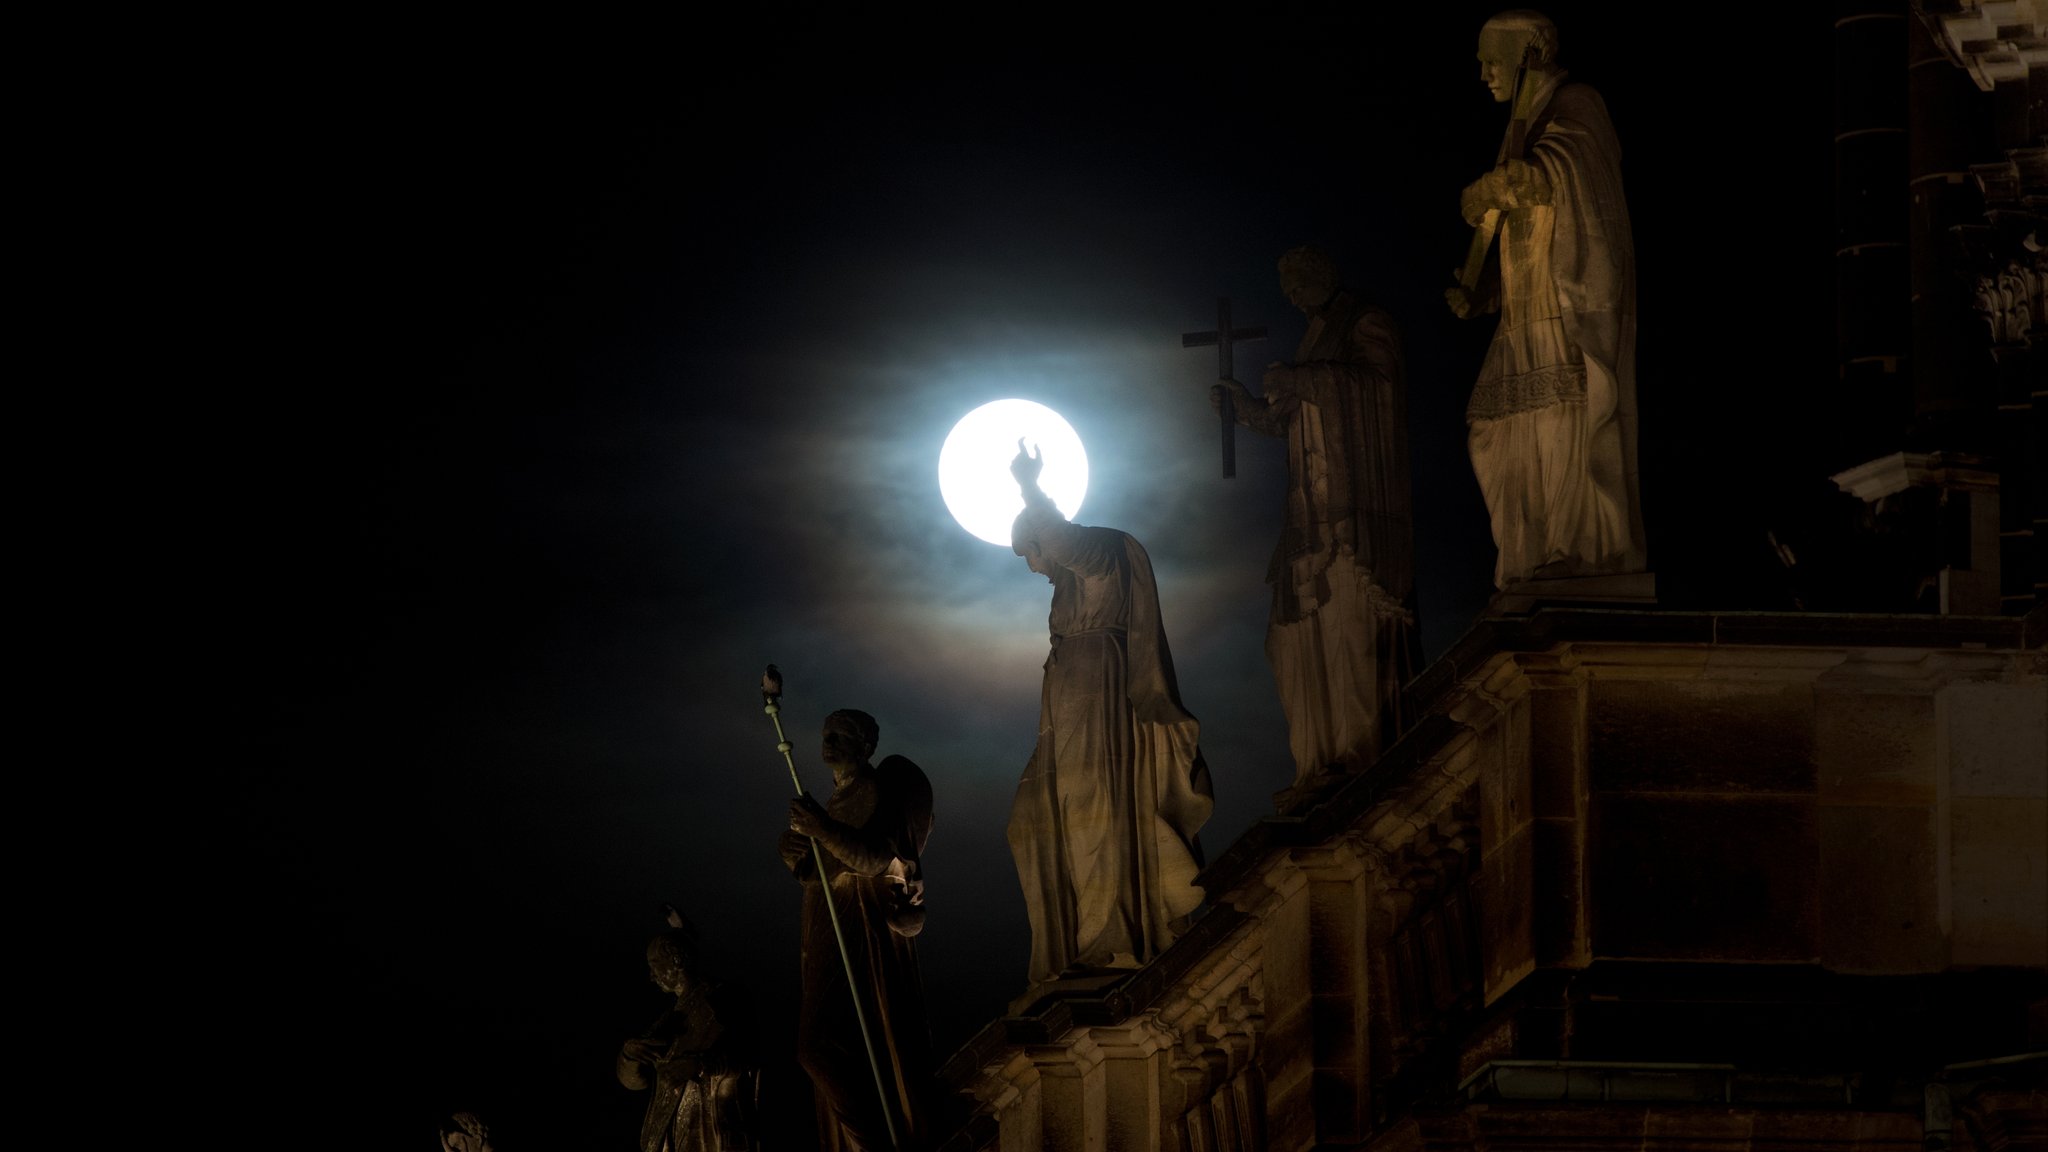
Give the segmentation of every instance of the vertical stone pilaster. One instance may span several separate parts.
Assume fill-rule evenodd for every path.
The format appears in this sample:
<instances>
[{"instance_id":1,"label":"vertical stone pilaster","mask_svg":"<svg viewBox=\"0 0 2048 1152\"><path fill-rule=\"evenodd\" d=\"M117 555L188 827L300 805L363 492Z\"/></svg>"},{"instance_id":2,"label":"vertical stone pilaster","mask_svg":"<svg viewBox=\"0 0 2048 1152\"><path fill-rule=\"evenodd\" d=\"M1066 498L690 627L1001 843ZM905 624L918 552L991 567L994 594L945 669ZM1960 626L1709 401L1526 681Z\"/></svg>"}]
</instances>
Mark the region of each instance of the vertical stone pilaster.
<instances>
[{"instance_id":1,"label":"vertical stone pilaster","mask_svg":"<svg viewBox=\"0 0 2048 1152\"><path fill-rule=\"evenodd\" d=\"M998 1126L997 1146L1001 1152L1036 1152L1043 1147L1043 1097L1040 1086L1041 1077L1035 1062L1023 1052L1015 1052L996 1074L980 1082L976 1090L980 1107L996 1118Z\"/></svg>"},{"instance_id":2,"label":"vertical stone pilaster","mask_svg":"<svg viewBox=\"0 0 2048 1152\"><path fill-rule=\"evenodd\" d=\"M1261 940L1259 978L1262 983L1261 1061L1265 1074L1264 1123L1269 1147L1277 1152L1314 1148L1316 1141L1314 1114L1314 1011L1310 879L1299 866L1283 858L1267 870L1260 886L1235 899L1245 911L1258 917Z\"/></svg>"},{"instance_id":3,"label":"vertical stone pilaster","mask_svg":"<svg viewBox=\"0 0 2048 1152\"><path fill-rule=\"evenodd\" d=\"M1441 909L1452 917L1475 914L1481 1003L1491 1003L1534 969L1532 914L1534 863L1533 799L1530 757L1532 735L1529 679L1516 659L1500 659L1449 715L1474 731L1459 778L1468 779L1477 799L1477 841L1475 845L1455 844L1459 837L1452 832L1446 842L1450 857L1469 852L1478 870L1469 880L1470 906L1461 898L1445 899ZM1440 872L1445 883L1454 886L1465 881L1463 862L1446 859ZM1446 757L1446 768L1459 768L1457 755ZM1439 987L1462 985L1463 979L1453 978ZM1463 934L1454 923L1453 934Z\"/></svg>"},{"instance_id":4,"label":"vertical stone pilaster","mask_svg":"<svg viewBox=\"0 0 2048 1152\"><path fill-rule=\"evenodd\" d=\"M1992 108L1964 71L1947 58L1921 19L1907 20L1907 165L1912 324L1911 329L1915 417L1944 451L1983 454L1991 448L1987 441L1996 402L1981 375L1968 371L1969 327L1973 321L1958 263L1962 253L1952 238L1958 227L1982 222L1982 194L1968 175L1971 161L1992 156ZM1967 504L1957 514L1968 517Z\"/></svg>"},{"instance_id":5,"label":"vertical stone pilaster","mask_svg":"<svg viewBox=\"0 0 2048 1152\"><path fill-rule=\"evenodd\" d=\"M1897 663L1852 659L1815 681L1814 743L1820 840L1820 962L1832 971L1868 974L1900 974L1937 971L1946 963L1946 945L1936 910L1934 684L1922 678L1902 676Z\"/></svg>"},{"instance_id":6,"label":"vertical stone pilaster","mask_svg":"<svg viewBox=\"0 0 2048 1152\"><path fill-rule=\"evenodd\" d=\"M1039 1072L1038 1089L1041 1103L1039 1123L1042 1148L1049 1152L1108 1152L1107 1131L1107 1075L1102 1051L1085 1036L1062 1045L1034 1045L1026 1050Z\"/></svg>"},{"instance_id":7,"label":"vertical stone pilaster","mask_svg":"<svg viewBox=\"0 0 2048 1152\"><path fill-rule=\"evenodd\" d=\"M1835 29L1835 221L1838 384L1830 412L1840 418L1822 431L1838 439L1827 447L1830 471L1866 459L1893 447L1890 441L1910 402L1906 358L1910 349L1909 270L1905 200L1907 132L1904 85L1898 76L1905 60L1906 0L1857 0L1839 5Z\"/></svg>"},{"instance_id":8,"label":"vertical stone pilaster","mask_svg":"<svg viewBox=\"0 0 2048 1152\"><path fill-rule=\"evenodd\" d=\"M1536 967L1533 924L1534 882L1534 835L1529 760L1531 708L1526 690L1515 699L1499 722L1504 752L1499 773L1492 781L1481 781L1482 791L1491 785L1498 798L1498 839L1490 844L1482 833L1476 891L1484 1005L1493 1003Z\"/></svg>"},{"instance_id":9,"label":"vertical stone pilaster","mask_svg":"<svg viewBox=\"0 0 2048 1152\"><path fill-rule=\"evenodd\" d=\"M1309 881L1313 1088L1317 1137L1323 1142L1361 1140L1370 1128L1369 995L1368 965L1371 868L1358 842L1348 838L1293 854Z\"/></svg>"},{"instance_id":10,"label":"vertical stone pilaster","mask_svg":"<svg viewBox=\"0 0 2048 1152\"><path fill-rule=\"evenodd\" d=\"M2040 911L2048 905L2048 774L2040 767L2048 761L2048 684L2036 676L2005 683L1949 683L1936 694L1937 791L1943 918L1950 937L1951 965L2048 966L2048 924Z\"/></svg>"},{"instance_id":11,"label":"vertical stone pilaster","mask_svg":"<svg viewBox=\"0 0 2048 1152\"><path fill-rule=\"evenodd\" d=\"M1148 1015L1115 1027L1096 1027L1089 1033L1102 1054L1106 1097L1109 1102L1105 1133L1108 1152L1160 1152L1162 1135L1167 1128L1162 1086L1167 1070L1166 1052L1173 1047L1173 1037Z\"/></svg>"},{"instance_id":12,"label":"vertical stone pilaster","mask_svg":"<svg viewBox=\"0 0 2048 1152\"><path fill-rule=\"evenodd\" d=\"M1537 965L1583 967L1592 960L1587 917L1587 822L1590 787L1587 771L1587 683L1568 652L1530 655L1521 659L1529 684L1529 745L1533 848L1532 928Z\"/></svg>"}]
</instances>

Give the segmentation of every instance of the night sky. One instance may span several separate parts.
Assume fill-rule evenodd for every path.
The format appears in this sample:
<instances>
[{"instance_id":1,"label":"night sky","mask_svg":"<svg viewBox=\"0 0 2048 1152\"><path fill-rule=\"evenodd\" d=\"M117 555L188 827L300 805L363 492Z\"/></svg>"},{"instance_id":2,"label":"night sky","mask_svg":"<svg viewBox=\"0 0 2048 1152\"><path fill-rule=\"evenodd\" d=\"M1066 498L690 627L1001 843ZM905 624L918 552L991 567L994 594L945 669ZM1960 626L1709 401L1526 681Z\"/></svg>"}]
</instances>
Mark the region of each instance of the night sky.
<instances>
[{"instance_id":1,"label":"night sky","mask_svg":"<svg viewBox=\"0 0 2048 1152\"><path fill-rule=\"evenodd\" d=\"M754 685L771 660L787 675L785 715L808 784L830 786L815 749L823 715L856 706L880 719L880 753L916 759L937 791L922 959L937 1047L948 1053L1022 992L1028 928L1002 828L1034 735L1050 588L1018 558L959 529L938 497L935 458L952 421L986 400L1024 396L1062 411L1087 443L1094 475L1079 522L1124 528L1149 547L1185 704L1200 720L1218 808L1202 839L1213 859L1293 777L1262 643L1285 467L1280 444L1240 430L1237 480L1219 478L1212 349L1182 350L1180 333L1212 327L1219 294L1273 339L1240 348L1239 378L1291 353L1305 323L1280 294L1273 261L1301 242L1328 247L1352 289L1391 308L1407 339L1423 644L1433 658L1465 631L1490 594L1492 546L1464 447L1463 408L1492 320L1454 321L1440 296L1467 242L1456 193L1491 163L1505 120L1479 83L1473 42L1490 5L1450 2L1111 26L1086 13L980 10L948 22L756 15L695 31L590 25L339 34L309 59L266 66L262 85L220 85L221 217L245 280L234 353L258 381L194 399L211 434L190 465L208 487L191 540L209 572L194 609L219 622L221 767L231 795L206 998L222 1050L265 1055L232 1075L227 1097L291 1100L297 1141L428 1148L440 1114L479 1111L504 1152L632 1146L645 1099L612 1079L616 1048L663 1009L641 957L667 900L700 925L712 973L749 988L778 1062L793 1042L798 891L775 855L790 786ZM1622 141L1638 254L1642 452L1650 550L1668 606L1788 607L1763 534L1826 484L1802 452L1833 374L1828 25L1683 30L1557 3L1565 65L1606 95ZM786 1077L774 1090L794 1115L810 1106Z\"/></svg>"}]
</instances>

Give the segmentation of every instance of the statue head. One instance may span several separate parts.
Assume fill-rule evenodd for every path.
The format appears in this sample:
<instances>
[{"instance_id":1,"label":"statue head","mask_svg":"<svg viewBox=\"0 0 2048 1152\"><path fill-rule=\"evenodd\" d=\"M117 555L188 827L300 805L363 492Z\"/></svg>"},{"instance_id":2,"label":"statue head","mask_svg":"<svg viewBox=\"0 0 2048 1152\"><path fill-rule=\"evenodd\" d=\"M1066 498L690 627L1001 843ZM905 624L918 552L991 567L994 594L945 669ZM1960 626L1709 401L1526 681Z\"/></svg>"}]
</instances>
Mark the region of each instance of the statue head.
<instances>
[{"instance_id":1,"label":"statue head","mask_svg":"<svg viewBox=\"0 0 2048 1152\"><path fill-rule=\"evenodd\" d=\"M686 993L695 977L698 957L698 949L695 927L671 906L664 906L670 927L649 940L646 950L646 957L650 980L659 988L679 997Z\"/></svg>"},{"instance_id":2,"label":"statue head","mask_svg":"<svg viewBox=\"0 0 2048 1152\"><path fill-rule=\"evenodd\" d=\"M1050 561L1045 557L1037 534L1039 525L1043 523L1043 518L1028 507L1013 520L1012 533L1012 547L1013 553L1024 558L1032 571L1044 575L1051 583L1053 567Z\"/></svg>"},{"instance_id":3,"label":"statue head","mask_svg":"<svg viewBox=\"0 0 2048 1152\"><path fill-rule=\"evenodd\" d=\"M1025 507L1013 520L1011 533L1013 553L1025 558L1031 570L1052 579L1052 566L1043 553L1039 533L1045 522L1045 510L1051 504L1038 485L1044 465L1043 451L1027 445L1027 438L1020 437L1018 441L1019 451L1010 463L1010 470L1025 498Z\"/></svg>"},{"instance_id":4,"label":"statue head","mask_svg":"<svg viewBox=\"0 0 2048 1152\"><path fill-rule=\"evenodd\" d=\"M1538 72L1556 71L1558 40L1555 24L1540 12L1527 9L1503 11L1489 19L1480 31L1477 53L1482 81L1488 88L1496 102L1504 103L1513 99L1515 78L1526 49L1534 49L1530 64Z\"/></svg>"},{"instance_id":5,"label":"statue head","mask_svg":"<svg viewBox=\"0 0 2048 1152\"><path fill-rule=\"evenodd\" d=\"M879 726L872 716L862 711L845 709L831 713L824 722L822 758L829 767L855 767L867 763L878 744Z\"/></svg>"},{"instance_id":6,"label":"statue head","mask_svg":"<svg viewBox=\"0 0 2048 1152\"><path fill-rule=\"evenodd\" d=\"M440 1145L444 1152L491 1152L487 1126L472 1112L458 1112L444 1119L440 1126Z\"/></svg>"},{"instance_id":7,"label":"statue head","mask_svg":"<svg viewBox=\"0 0 2048 1152\"><path fill-rule=\"evenodd\" d=\"M1329 303L1339 288L1337 267L1334 260L1324 251L1312 246L1301 246L1292 249L1281 256L1278 262L1279 276L1282 290L1290 302L1305 313L1314 313Z\"/></svg>"}]
</instances>

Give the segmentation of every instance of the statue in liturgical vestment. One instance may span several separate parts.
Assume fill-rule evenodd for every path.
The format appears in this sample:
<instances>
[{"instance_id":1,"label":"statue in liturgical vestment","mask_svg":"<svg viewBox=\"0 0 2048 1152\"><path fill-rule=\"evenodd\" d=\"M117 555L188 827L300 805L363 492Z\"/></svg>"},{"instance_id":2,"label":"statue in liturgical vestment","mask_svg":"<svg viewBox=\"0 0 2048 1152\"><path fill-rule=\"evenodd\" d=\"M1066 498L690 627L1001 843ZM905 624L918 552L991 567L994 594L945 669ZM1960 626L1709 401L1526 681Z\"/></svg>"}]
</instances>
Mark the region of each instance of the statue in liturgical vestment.
<instances>
[{"instance_id":1,"label":"statue in liturgical vestment","mask_svg":"<svg viewBox=\"0 0 2048 1152\"><path fill-rule=\"evenodd\" d=\"M1303 246L1280 257L1282 291L1309 319L1294 362L1268 365L1257 397L1233 378L1213 386L1210 401L1220 410L1227 394L1240 425L1287 441L1288 481L1284 526L1267 572L1273 592L1266 648L1288 723L1298 785L1319 772L1363 768L1402 732L1402 686L1419 671L1413 568L1412 498L1406 425L1405 374L1399 331L1390 313L1342 290L1334 261L1320 250Z\"/></svg>"},{"instance_id":2,"label":"statue in liturgical vestment","mask_svg":"<svg viewBox=\"0 0 2048 1152\"><path fill-rule=\"evenodd\" d=\"M897 754L871 764L879 737L878 723L865 712L841 709L824 722L822 755L836 786L824 806L806 794L793 799L780 847L783 861L803 884L801 943L802 1000L798 1028L798 1058L816 1089L820 1147L835 1152L889 1149L891 1124L903 1150L923 1148L930 1138L936 1073L914 940L923 928L925 913L921 856L934 820L930 781L915 763ZM813 838L823 855L826 875L821 885L811 845ZM843 959L827 900L833 901L846 949ZM873 1043L872 1057L862 1030L861 1013ZM888 1096L889 1115L882 1114L882 1093Z\"/></svg>"},{"instance_id":3,"label":"statue in liturgical vestment","mask_svg":"<svg viewBox=\"0 0 2048 1152\"><path fill-rule=\"evenodd\" d=\"M1013 550L1053 584L1050 618L1051 649L1044 666L1039 734L1013 803L1007 831L1034 936L1027 975L1034 986L1060 977L1140 965L1167 948L1204 897L1194 880L1201 866L1197 834L1213 808L1211 781L1197 744L1199 727L1180 700L1149 558L1137 540L1119 530L1071 524L1037 485L1043 459L1020 452L1011 465L1027 503L1013 523Z\"/></svg>"},{"instance_id":4,"label":"statue in liturgical vestment","mask_svg":"<svg viewBox=\"0 0 2048 1152\"><path fill-rule=\"evenodd\" d=\"M688 922L671 907L667 909L670 928L650 940L645 954L651 981L675 1001L644 1033L625 1042L617 1059L617 1078L627 1089L651 1091L640 1137L640 1152L752 1152L757 1147L755 1110L758 1071L749 1050L750 1033L742 1018L743 1009L724 986L705 979L700 969L696 936Z\"/></svg>"},{"instance_id":5,"label":"statue in liturgical vestment","mask_svg":"<svg viewBox=\"0 0 2048 1152\"><path fill-rule=\"evenodd\" d=\"M1494 583L1502 589L1524 580L1647 572L1636 455L1634 260L1629 216L1622 188L1619 145L1601 96L1557 67L1557 29L1540 13L1518 9L1489 19L1479 37L1480 76L1497 102L1513 102L1514 130L1497 166L1464 189L1460 208L1468 223L1499 220L1499 275L1496 283L1447 289L1447 301L1461 319L1498 308L1500 320L1467 407L1469 449L1499 550ZM1521 142L1524 157L1508 155Z\"/></svg>"}]
</instances>

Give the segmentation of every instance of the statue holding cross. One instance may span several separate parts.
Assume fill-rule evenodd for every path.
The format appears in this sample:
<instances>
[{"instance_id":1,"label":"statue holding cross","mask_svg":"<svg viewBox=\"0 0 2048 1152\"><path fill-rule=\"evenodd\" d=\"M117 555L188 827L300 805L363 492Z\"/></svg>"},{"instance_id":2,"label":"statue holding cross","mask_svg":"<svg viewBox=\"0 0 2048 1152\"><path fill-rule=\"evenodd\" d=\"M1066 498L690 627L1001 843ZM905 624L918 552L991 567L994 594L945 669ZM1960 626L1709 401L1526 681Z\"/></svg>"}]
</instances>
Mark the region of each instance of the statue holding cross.
<instances>
[{"instance_id":1,"label":"statue holding cross","mask_svg":"<svg viewBox=\"0 0 2048 1152\"><path fill-rule=\"evenodd\" d=\"M1298 786L1321 773L1367 767L1398 736L1403 725L1402 688L1419 670L1414 594L1412 508L1405 406L1405 374L1399 332L1390 313L1342 290L1334 261L1318 248L1301 247L1282 255L1278 269L1283 292L1310 320L1293 362L1268 365L1259 396L1227 373L1211 390L1212 404L1224 419L1287 441L1289 480L1283 529L1267 572L1273 593L1266 647L1288 723Z\"/></svg>"},{"instance_id":2,"label":"statue holding cross","mask_svg":"<svg viewBox=\"0 0 2048 1152\"><path fill-rule=\"evenodd\" d=\"M1232 327L1230 300L1226 297L1218 299L1217 327L1214 331L1182 334L1183 348L1214 346L1218 348L1219 379L1229 380L1234 376L1233 344L1239 341L1263 340L1267 333L1263 326L1236 328ZM1231 480L1235 475L1235 431L1236 421L1232 394L1225 392L1218 403L1221 430L1222 478Z\"/></svg>"}]
</instances>

